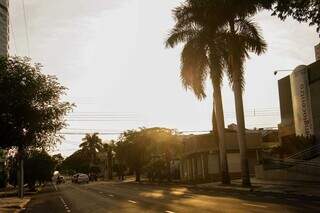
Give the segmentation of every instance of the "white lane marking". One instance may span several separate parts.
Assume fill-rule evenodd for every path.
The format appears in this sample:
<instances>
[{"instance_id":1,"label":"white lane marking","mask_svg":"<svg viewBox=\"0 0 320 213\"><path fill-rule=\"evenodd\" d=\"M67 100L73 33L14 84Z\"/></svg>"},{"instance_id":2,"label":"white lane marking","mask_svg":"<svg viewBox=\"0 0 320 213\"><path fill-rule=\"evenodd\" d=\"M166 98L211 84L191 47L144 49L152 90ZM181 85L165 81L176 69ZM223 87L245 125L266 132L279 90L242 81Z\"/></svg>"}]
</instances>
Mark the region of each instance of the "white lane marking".
<instances>
[{"instance_id":1,"label":"white lane marking","mask_svg":"<svg viewBox=\"0 0 320 213\"><path fill-rule=\"evenodd\" d=\"M59 198L60 200L64 206L65 210L69 213L71 212L71 211L64 200L60 195Z\"/></svg>"},{"instance_id":2,"label":"white lane marking","mask_svg":"<svg viewBox=\"0 0 320 213\"><path fill-rule=\"evenodd\" d=\"M135 204L138 202L132 200L128 200L128 202Z\"/></svg>"},{"instance_id":3,"label":"white lane marking","mask_svg":"<svg viewBox=\"0 0 320 213\"><path fill-rule=\"evenodd\" d=\"M103 194L103 192L98 192L101 194Z\"/></svg>"},{"instance_id":4,"label":"white lane marking","mask_svg":"<svg viewBox=\"0 0 320 213\"><path fill-rule=\"evenodd\" d=\"M64 200L60 195L59 198L64 206L65 205L66 205L65 201Z\"/></svg>"},{"instance_id":5,"label":"white lane marking","mask_svg":"<svg viewBox=\"0 0 320 213\"><path fill-rule=\"evenodd\" d=\"M272 196L265 196L265 198L270 199L274 199L276 197Z\"/></svg>"},{"instance_id":6,"label":"white lane marking","mask_svg":"<svg viewBox=\"0 0 320 213\"><path fill-rule=\"evenodd\" d=\"M175 213L175 212L167 210L166 209L165 213Z\"/></svg>"},{"instance_id":7,"label":"white lane marking","mask_svg":"<svg viewBox=\"0 0 320 213\"><path fill-rule=\"evenodd\" d=\"M296 201L299 199L293 198L286 198L287 200Z\"/></svg>"},{"instance_id":8,"label":"white lane marking","mask_svg":"<svg viewBox=\"0 0 320 213\"><path fill-rule=\"evenodd\" d=\"M114 197L114 195L112 194L110 194L107 196Z\"/></svg>"},{"instance_id":9,"label":"white lane marking","mask_svg":"<svg viewBox=\"0 0 320 213\"><path fill-rule=\"evenodd\" d=\"M246 203L242 203L242 205L250 206L255 207L263 208L267 208L267 206L259 205Z\"/></svg>"}]
</instances>

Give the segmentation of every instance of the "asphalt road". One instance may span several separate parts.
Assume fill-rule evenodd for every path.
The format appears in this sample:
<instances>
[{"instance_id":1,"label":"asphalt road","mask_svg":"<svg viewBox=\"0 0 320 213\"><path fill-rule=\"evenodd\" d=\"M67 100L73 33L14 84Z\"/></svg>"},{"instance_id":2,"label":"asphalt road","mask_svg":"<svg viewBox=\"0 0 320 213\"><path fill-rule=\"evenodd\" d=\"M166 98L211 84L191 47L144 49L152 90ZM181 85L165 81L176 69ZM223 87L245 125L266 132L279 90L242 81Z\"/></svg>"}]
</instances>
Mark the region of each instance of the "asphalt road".
<instances>
[{"instance_id":1,"label":"asphalt road","mask_svg":"<svg viewBox=\"0 0 320 213\"><path fill-rule=\"evenodd\" d=\"M134 183L100 182L84 184L79 185L69 183L56 186L54 185L46 187L39 194L35 195L27 206L25 212L29 213L72 212L80 213L111 212L119 213L124 212L146 212L185 213L190 212L194 213L211 212L242 212L246 213L253 212L304 212L320 212L320 201L307 199L299 197L281 197L270 194L257 194L250 192L243 192L209 191L179 187L168 187L152 185L142 185Z\"/></svg>"}]
</instances>

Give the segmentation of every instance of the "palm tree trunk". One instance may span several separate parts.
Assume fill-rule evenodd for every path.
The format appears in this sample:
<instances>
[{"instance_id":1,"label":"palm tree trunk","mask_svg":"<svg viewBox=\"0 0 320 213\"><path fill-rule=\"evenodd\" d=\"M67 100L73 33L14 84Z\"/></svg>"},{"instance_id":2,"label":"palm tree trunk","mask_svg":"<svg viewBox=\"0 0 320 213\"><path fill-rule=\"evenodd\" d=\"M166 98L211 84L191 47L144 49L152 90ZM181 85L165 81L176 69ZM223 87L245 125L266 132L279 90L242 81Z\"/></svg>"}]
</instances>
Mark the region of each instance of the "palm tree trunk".
<instances>
[{"instance_id":1,"label":"palm tree trunk","mask_svg":"<svg viewBox=\"0 0 320 213\"><path fill-rule=\"evenodd\" d=\"M212 112L212 132L214 136L217 136L217 122L215 108L215 100L213 96L213 100L212 107L213 105Z\"/></svg>"},{"instance_id":2,"label":"palm tree trunk","mask_svg":"<svg viewBox=\"0 0 320 213\"><path fill-rule=\"evenodd\" d=\"M247 152L247 144L246 140L244 112L243 106L242 91L242 87L241 82L239 76L240 70L236 70L234 73L235 77L234 86L235 108L236 108L237 130L237 136L239 145L241 161L242 179L242 185L245 186L249 186L251 185L250 178L248 161Z\"/></svg>"},{"instance_id":3,"label":"palm tree trunk","mask_svg":"<svg viewBox=\"0 0 320 213\"><path fill-rule=\"evenodd\" d=\"M240 57L237 53L237 48L235 37L235 27L234 20L230 20L229 23L230 27L230 31L233 36L233 39L231 39L231 58L230 62L232 74L233 82L233 87L235 102L236 115L237 123L237 135L239 146L241 162L242 180L242 186L251 186L250 178L248 161L247 152L247 148L245 132L245 124L243 104L242 93L242 82L240 77L241 73L241 61Z\"/></svg>"},{"instance_id":4,"label":"palm tree trunk","mask_svg":"<svg viewBox=\"0 0 320 213\"><path fill-rule=\"evenodd\" d=\"M213 82L214 92L215 110L217 129L219 141L219 150L220 162L221 176L221 180L223 184L230 184L230 180L228 168L228 164L226 151L225 144L225 126L223 108L221 92L221 88L219 84L220 83L217 83Z\"/></svg>"}]
</instances>

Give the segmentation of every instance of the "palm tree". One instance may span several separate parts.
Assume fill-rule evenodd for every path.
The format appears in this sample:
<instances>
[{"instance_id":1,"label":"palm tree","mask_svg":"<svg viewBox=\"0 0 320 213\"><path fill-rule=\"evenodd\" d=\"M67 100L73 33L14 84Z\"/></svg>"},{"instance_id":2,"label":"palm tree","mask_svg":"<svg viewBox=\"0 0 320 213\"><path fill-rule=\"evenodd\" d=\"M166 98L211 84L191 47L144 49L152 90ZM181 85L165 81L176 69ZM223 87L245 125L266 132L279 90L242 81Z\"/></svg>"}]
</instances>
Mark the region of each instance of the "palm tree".
<instances>
[{"instance_id":1,"label":"palm tree","mask_svg":"<svg viewBox=\"0 0 320 213\"><path fill-rule=\"evenodd\" d=\"M92 134L86 134L84 138L83 137L82 142L79 146L80 148L90 154L90 166L93 166L94 163L97 158L97 152L102 150L103 146L102 141L99 137L97 132Z\"/></svg>"},{"instance_id":2,"label":"palm tree","mask_svg":"<svg viewBox=\"0 0 320 213\"><path fill-rule=\"evenodd\" d=\"M224 51L220 52L223 56L215 54L224 59L228 68L227 73L234 92L235 100L236 115L238 126L237 134L239 145L241 159L242 177L242 183L246 186L250 186L250 181L245 132L245 125L243 107L242 93L244 85L244 65L245 61L249 56L248 52L253 52L259 55L263 53L266 49L266 44L262 37L258 27L255 23L248 19L260 9L265 2L260 0L188 0L186 4L182 5L176 13L176 17L181 23L176 25L179 27L186 25L190 27L191 29L200 24L200 29L208 29L215 25L215 30L219 32L219 36L211 37L215 42L216 46L210 46L210 48L220 46L224 47ZM184 36L184 32L175 36L180 40L187 40ZM217 122L222 118L217 116L222 114L217 112L220 107L216 106ZM216 105L219 105L219 97L215 98ZM213 82L214 90L219 90L215 83ZM215 64L221 64L222 60L217 60ZM204 89L199 86L195 88ZM189 35L187 38L193 37Z\"/></svg>"},{"instance_id":3,"label":"palm tree","mask_svg":"<svg viewBox=\"0 0 320 213\"><path fill-rule=\"evenodd\" d=\"M214 91L213 94L213 111L212 116L213 132L218 132L219 144L219 148L222 183L227 184L231 183L228 171L227 155L226 155L224 131L225 125L224 120L222 100L221 91L221 87L223 75L223 70L225 67L225 46L220 34L219 27L214 23L207 20L202 16L197 7L194 8L190 5L184 4L174 10L174 16L176 20L175 26L172 30L166 42L166 47L173 47L180 43L185 43L181 56L181 78L184 86L188 89L192 89L199 100L201 100L206 97L204 86L208 75L210 76ZM182 15L188 13L188 16ZM193 19L189 18L191 17L196 17Z\"/></svg>"},{"instance_id":4,"label":"palm tree","mask_svg":"<svg viewBox=\"0 0 320 213\"><path fill-rule=\"evenodd\" d=\"M236 115L238 129L237 130L237 136L240 150L242 174L242 184L245 186L251 186L250 179L245 132L245 124L242 94L245 83L244 78L244 64L246 59L249 58L249 51L260 55L266 51L266 43L261 35L258 25L248 18L253 16L266 2L259 0L210 0L212 1L207 0L205 11L209 11L216 15L210 15L210 18L214 19L218 16L219 25L223 27L226 33L225 33L227 56L227 67L228 65L227 73L234 92ZM197 0L190 0L190 2L197 3Z\"/></svg>"}]
</instances>

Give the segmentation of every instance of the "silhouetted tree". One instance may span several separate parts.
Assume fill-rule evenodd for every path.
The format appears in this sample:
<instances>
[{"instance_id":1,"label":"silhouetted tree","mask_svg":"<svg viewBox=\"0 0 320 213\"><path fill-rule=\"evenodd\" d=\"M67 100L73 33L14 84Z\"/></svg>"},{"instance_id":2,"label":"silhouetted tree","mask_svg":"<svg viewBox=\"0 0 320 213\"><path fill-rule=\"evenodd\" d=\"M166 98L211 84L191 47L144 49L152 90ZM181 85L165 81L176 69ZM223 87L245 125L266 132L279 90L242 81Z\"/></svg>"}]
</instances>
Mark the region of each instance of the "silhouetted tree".
<instances>
[{"instance_id":1,"label":"silhouetted tree","mask_svg":"<svg viewBox=\"0 0 320 213\"><path fill-rule=\"evenodd\" d=\"M55 76L45 75L41 73L41 64L33 64L29 58L10 57L8 58L0 58L0 148L10 148L17 147L19 154L21 173L23 173L22 166L23 152L28 148L45 148L54 146L61 138L57 133L66 126L64 116L72 109L73 105L68 102L62 102L60 99L65 93L66 88L60 85ZM22 179L20 179L19 196L23 197Z\"/></svg>"},{"instance_id":2,"label":"silhouetted tree","mask_svg":"<svg viewBox=\"0 0 320 213\"><path fill-rule=\"evenodd\" d=\"M56 162L49 154L44 151L33 150L26 154L25 159L24 169L25 171L24 176L25 174L25 180L31 190L34 190L35 183L37 182L41 184L47 181L51 181L51 180L54 170Z\"/></svg>"},{"instance_id":3,"label":"silhouetted tree","mask_svg":"<svg viewBox=\"0 0 320 213\"><path fill-rule=\"evenodd\" d=\"M179 21L183 25L189 26L191 29L200 26L200 30L210 29L209 27L205 28L208 23L212 23L209 25L217 26L216 28L219 33L218 39L213 39L217 44L224 45L225 55L222 57L225 59L227 67L226 71L233 89L235 98L236 115L238 127L237 133L240 150L242 170L242 177L243 185L250 186L250 181L245 133L245 126L242 95L244 84L244 65L245 61L249 56L249 52L260 54L264 52L266 48L266 44L261 35L256 23L249 19L262 7L261 1L249 0L188 0L186 4L182 5L182 9L176 11L176 16ZM199 78L205 77L205 75L201 75ZM212 31L208 33L213 36ZM193 79L197 79L195 76Z\"/></svg>"},{"instance_id":4,"label":"silhouetted tree","mask_svg":"<svg viewBox=\"0 0 320 213\"><path fill-rule=\"evenodd\" d=\"M61 165L61 169L63 173L71 174L78 173L87 173L87 175L90 171L90 162L91 158L89 152L86 150L81 149L79 150L78 150L64 160Z\"/></svg>"},{"instance_id":5,"label":"silhouetted tree","mask_svg":"<svg viewBox=\"0 0 320 213\"><path fill-rule=\"evenodd\" d=\"M281 20L285 20L287 17L291 17L296 20L300 22L308 22L310 26L314 26L314 24L317 28L316 29L318 33L320 29L320 1L318 0L261 0L260 3L262 3L264 7L273 11L272 15L274 15L278 16Z\"/></svg>"},{"instance_id":6,"label":"silhouetted tree","mask_svg":"<svg viewBox=\"0 0 320 213\"><path fill-rule=\"evenodd\" d=\"M83 142L78 146L82 149L89 153L90 157L90 166L93 166L95 162L97 159L97 153L102 150L103 146L102 141L99 137L97 132L92 134L86 134L85 136L82 140Z\"/></svg>"}]
</instances>

